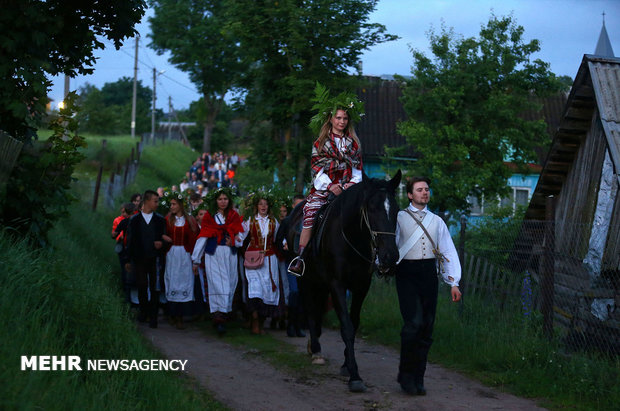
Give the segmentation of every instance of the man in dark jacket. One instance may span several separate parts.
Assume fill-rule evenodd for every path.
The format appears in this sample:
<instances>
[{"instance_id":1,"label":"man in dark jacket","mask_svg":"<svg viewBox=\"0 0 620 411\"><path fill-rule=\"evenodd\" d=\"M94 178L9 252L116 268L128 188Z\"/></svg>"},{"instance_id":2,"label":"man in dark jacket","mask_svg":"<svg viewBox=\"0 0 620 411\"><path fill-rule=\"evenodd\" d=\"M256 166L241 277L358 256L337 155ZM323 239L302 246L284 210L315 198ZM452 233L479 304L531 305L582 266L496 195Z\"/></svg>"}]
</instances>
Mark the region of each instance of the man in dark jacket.
<instances>
[{"instance_id":1,"label":"man in dark jacket","mask_svg":"<svg viewBox=\"0 0 620 411\"><path fill-rule=\"evenodd\" d=\"M143 206L142 211L130 218L127 233L127 252L130 260L127 269L134 272L137 286L140 312L137 319L141 322L146 322L148 316L150 328L157 328L157 320L159 293L157 289L157 270L156 259L161 253L163 242L162 237L165 233L166 227L166 222L164 217L155 212L159 203L159 197L156 191L148 190L143 195ZM150 303L148 296L148 290L150 290Z\"/></svg>"}]
</instances>

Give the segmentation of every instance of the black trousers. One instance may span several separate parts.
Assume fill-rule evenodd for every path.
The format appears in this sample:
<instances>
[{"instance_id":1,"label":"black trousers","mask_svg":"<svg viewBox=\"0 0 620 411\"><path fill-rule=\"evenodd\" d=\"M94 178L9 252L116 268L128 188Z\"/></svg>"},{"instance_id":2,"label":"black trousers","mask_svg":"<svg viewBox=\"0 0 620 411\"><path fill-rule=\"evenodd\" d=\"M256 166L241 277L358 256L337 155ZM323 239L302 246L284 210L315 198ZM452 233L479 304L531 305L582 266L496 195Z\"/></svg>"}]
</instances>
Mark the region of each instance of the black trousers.
<instances>
[{"instance_id":1,"label":"black trousers","mask_svg":"<svg viewBox=\"0 0 620 411\"><path fill-rule=\"evenodd\" d=\"M158 310L159 293L157 290L157 271L156 256L133 261L133 267L135 274L136 283L138 290L138 295L140 311L144 314L149 315L153 321L156 321ZM150 302L149 299L147 290L150 290Z\"/></svg>"},{"instance_id":2,"label":"black trousers","mask_svg":"<svg viewBox=\"0 0 620 411\"><path fill-rule=\"evenodd\" d=\"M413 379L416 384L423 384L423 379L426 368L427 358L432 342L432 335L436 311L438 288L438 281L435 259L426 259L424 260L402 260L397 268L396 277L396 287L399 300L401 314L404 322L401 332L401 352L399 370L399 379L404 380Z\"/></svg>"}]
</instances>

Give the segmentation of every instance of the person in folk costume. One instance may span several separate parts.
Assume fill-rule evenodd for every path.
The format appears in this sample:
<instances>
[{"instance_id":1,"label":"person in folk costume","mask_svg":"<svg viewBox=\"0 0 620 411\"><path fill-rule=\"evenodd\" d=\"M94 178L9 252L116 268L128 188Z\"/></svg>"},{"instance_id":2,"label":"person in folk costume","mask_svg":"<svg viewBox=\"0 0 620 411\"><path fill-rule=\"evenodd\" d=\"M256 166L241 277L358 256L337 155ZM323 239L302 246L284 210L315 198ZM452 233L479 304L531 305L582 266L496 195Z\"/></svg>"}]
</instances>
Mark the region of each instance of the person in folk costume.
<instances>
[{"instance_id":1,"label":"person in folk costume","mask_svg":"<svg viewBox=\"0 0 620 411\"><path fill-rule=\"evenodd\" d=\"M167 234L162 237L170 246L166 256L164 279L165 289L165 295L168 302L168 312L172 323L178 329L185 329L183 315L190 311L191 302L194 301L194 274L192 268L191 254L193 250L198 230L198 226L193 216L189 215L185 209L184 198L179 192L172 192L169 199L170 212L166 215L167 229Z\"/></svg>"},{"instance_id":2,"label":"person in folk costume","mask_svg":"<svg viewBox=\"0 0 620 411\"><path fill-rule=\"evenodd\" d=\"M275 254L274 239L279 226L278 222L271 213L271 206L275 203L270 194L263 192L256 192L247 199L248 211L244 214L251 216L243 222L243 233L239 234L238 246L242 247L247 244L246 252L251 251L260 251L264 257L263 263L260 267L254 268L245 267L245 279L247 283L247 302L246 307L251 319L251 334L264 334L263 323L266 317L271 317L277 308L280 296L279 287L279 280L278 259Z\"/></svg>"},{"instance_id":3,"label":"person in folk costume","mask_svg":"<svg viewBox=\"0 0 620 411\"><path fill-rule=\"evenodd\" d=\"M219 334L224 334L228 313L232 312L233 299L238 281L237 261L235 243L238 236L243 230L241 217L233 208L233 192L228 188L222 188L210 192L206 201L209 208L202 220L200 232L192 256L194 270L197 274L203 253L205 257L205 268L207 279L210 311L213 315L213 322Z\"/></svg>"},{"instance_id":4,"label":"person in folk costume","mask_svg":"<svg viewBox=\"0 0 620 411\"><path fill-rule=\"evenodd\" d=\"M134 214L135 205L131 202L123 204L121 208L121 215L114 220L111 234L112 238L116 240L115 251L117 254L119 259L121 270L121 284L123 288L126 302L131 302L131 288L129 278L129 273L125 269L125 265L129 262L127 253L126 244L127 238L126 233L130 217Z\"/></svg>"},{"instance_id":5,"label":"person in folk costume","mask_svg":"<svg viewBox=\"0 0 620 411\"><path fill-rule=\"evenodd\" d=\"M280 297L277 309L272 313L270 327L272 330L278 328L282 330L286 329L287 324L289 297L289 285L288 276L290 275L287 270L288 264L286 264L285 257L279 253L279 251L276 247L276 255L278 259L278 267L280 282L279 280ZM291 201L289 197L281 193L275 204L277 206L274 211L278 213L278 217L277 219L279 223L288 216L290 203Z\"/></svg>"},{"instance_id":6,"label":"person in folk costume","mask_svg":"<svg viewBox=\"0 0 620 411\"><path fill-rule=\"evenodd\" d=\"M363 115L363 105L354 94L344 92L333 98L329 98L329 91L317 82L313 109L317 109L318 113L311 119L310 125L315 131L319 130L319 136L313 144L311 158L312 188L307 198L303 210L303 226L299 242L298 257L292 261L288 271L296 275L302 275L305 268L303 253L311 237L314 219L318 210L327 202L330 194L337 196L353 185L362 181L362 156L361 145L353 127Z\"/></svg>"},{"instance_id":7,"label":"person in folk costume","mask_svg":"<svg viewBox=\"0 0 620 411\"><path fill-rule=\"evenodd\" d=\"M157 317L158 313L159 293L157 286L157 259L161 254L163 243L162 237L166 232L166 222L164 217L155 212L159 204L159 197L156 191L148 190L144 193L142 207L140 212L130 218L127 231L127 252L130 262L126 264L126 270L134 272L138 291L138 295L140 311L138 317L138 322L146 322L148 317L150 328L157 328L158 324Z\"/></svg>"},{"instance_id":8,"label":"person in folk costume","mask_svg":"<svg viewBox=\"0 0 620 411\"><path fill-rule=\"evenodd\" d=\"M301 300L301 296L298 285L297 276L285 271L289 262L288 259L284 261L284 271L287 275L288 285L289 285L287 306L288 306L288 314L287 337L305 337L306 335L301 326L303 314L303 305ZM292 205L293 210L298 204L303 202L306 198L301 194L297 194L293 196ZM288 245L284 239L283 249L288 250ZM300 232L303 223L300 221L297 228ZM291 217L288 214L285 218L290 220Z\"/></svg>"},{"instance_id":9,"label":"person in folk costume","mask_svg":"<svg viewBox=\"0 0 620 411\"><path fill-rule=\"evenodd\" d=\"M195 294L196 309L195 309L197 320L204 319L204 315L208 310L208 290L205 266L205 258L203 253L200 264L198 267L198 276L196 277L196 282L194 290ZM196 209L192 211L198 225L199 231L201 228L201 224L205 214L207 213L207 202L202 202Z\"/></svg>"},{"instance_id":10,"label":"person in folk costume","mask_svg":"<svg viewBox=\"0 0 620 411\"><path fill-rule=\"evenodd\" d=\"M401 388L410 395L425 395L424 377L428 354L433 340L432 335L435 318L438 293L438 272L446 283L450 285L452 301L456 302L461 299L461 293L458 286L461 275L461 268L457 252L445 222L427 208L430 197L430 179L423 177L413 177L407 184L407 195L411 204L404 210L399 211L397 219L396 242L399 248L399 260L396 267L395 282L403 323L401 334L401 351L398 378Z\"/></svg>"}]
</instances>

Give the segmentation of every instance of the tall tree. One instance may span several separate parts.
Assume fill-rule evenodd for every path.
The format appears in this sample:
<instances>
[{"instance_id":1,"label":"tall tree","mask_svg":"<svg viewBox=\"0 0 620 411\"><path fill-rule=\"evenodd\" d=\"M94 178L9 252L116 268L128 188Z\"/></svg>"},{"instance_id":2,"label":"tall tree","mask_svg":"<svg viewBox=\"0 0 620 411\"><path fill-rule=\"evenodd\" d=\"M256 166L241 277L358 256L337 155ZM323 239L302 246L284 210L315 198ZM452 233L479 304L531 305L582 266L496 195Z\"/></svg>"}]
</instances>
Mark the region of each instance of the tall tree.
<instances>
[{"instance_id":1,"label":"tall tree","mask_svg":"<svg viewBox=\"0 0 620 411\"><path fill-rule=\"evenodd\" d=\"M247 68L239 84L247 90L245 101L256 122L269 120L272 126L272 146L283 146L280 138L284 137L285 157L280 159L279 171L289 168L296 177L297 189L301 190L307 170L307 163L312 136L308 127L311 105L310 100L317 80L336 92L355 87L357 81L348 74L359 69L359 60L363 51L376 44L392 40L397 37L386 33L384 25L368 22L370 13L375 9L378 0L227 0L229 27L239 41L241 53ZM261 140L260 147L266 146Z\"/></svg>"},{"instance_id":2,"label":"tall tree","mask_svg":"<svg viewBox=\"0 0 620 411\"><path fill-rule=\"evenodd\" d=\"M118 49L124 39L134 34L134 24L140 21L146 5L145 0L115 0L103 2L95 0L8 0L2 2L2 11L0 15L0 53L3 57L0 61L0 128L20 140L28 141L36 137L37 122L45 112L48 90L51 84L47 75L54 76L63 73L70 75L92 73L95 60L94 51L103 48L102 38L110 39Z\"/></svg>"},{"instance_id":3,"label":"tall tree","mask_svg":"<svg viewBox=\"0 0 620 411\"><path fill-rule=\"evenodd\" d=\"M154 16L149 19L151 30L151 46L160 54L169 51L171 55L169 61L181 70L188 73L190 78L202 95L206 111L204 119L203 151L210 151L211 136L217 115L222 106L224 96L231 88L241 66L237 54L237 45L231 37L226 35L224 29L226 22L224 15L227 3L225 0L148 0L154 11Z\"/></svg>"},{"instance_id":4,"label":"tall tree","mask_svg":"<svg viewBox=\"0 0 620 411\"><path fill-rule=\"evenodd\" d=\"M100 134L109 135L127 133L131 119L133 87L133 80L128 77L121 77L118 81L105 83L100 91L97 87L87 84L80 88L78 103L81 107L77 115L80 125L80 130ZM152 90L148 87L144 86L141 80L137 80L136 133L143 133L151 130Z\"/></svg>"},{"instance_id":5,"label":"tall tree","mask_svg":"<svg viewBox=\"0 0 620 411\"><path fill-rule=\"evenodd\" d=\"M5 201L0 192L0 222L23 234L30 234L41 245L45 244L46 234L55 220L64 215L73 197L69 192L73 169L80 158L78 149L84 145L83 139L76 134L77 124L74 117L73 94L68 96L58 118L50 122L54 133L45 143L34 141L48 102L47 93L51 83L48 77L63 73L70 75L92 73L95 50L104 48L103 39L111 40L118 49L124 39L135 34L134 25L140 21L146 6L145 0L4 0L0 17L0 129L26 143L20 154L7 184Z\"/></svg>"},{"instance_id":6,"label":"tall tree","mask_svg":"<svg viewBox=\"0 0 620 411\"><path fill-rule=\"evenodd\" d=\"M457 212L469 212L468 196L495 198L507 194L507 180L513 172L506 162L510 162L523 169L526 164L537 159L533 148L549 144L544 121L528 121L522 114L533 107L531 96L545 96L560 89L561 84L549 70L549 64L530 56L541 49L538 40L523 41L524 28L516 24L512 17L498 17L492 14L487 24L482 26L478 38L461 38L443 27L439 36L431 31L429 36L433 60L418 51L413 51L413 77L405 83L402 100L409 119L399 125L399 131L420 154L418 161L413 164L413 173L427 175L433 180L434 202L442 211Z\"/></svg>"}]
</instances>

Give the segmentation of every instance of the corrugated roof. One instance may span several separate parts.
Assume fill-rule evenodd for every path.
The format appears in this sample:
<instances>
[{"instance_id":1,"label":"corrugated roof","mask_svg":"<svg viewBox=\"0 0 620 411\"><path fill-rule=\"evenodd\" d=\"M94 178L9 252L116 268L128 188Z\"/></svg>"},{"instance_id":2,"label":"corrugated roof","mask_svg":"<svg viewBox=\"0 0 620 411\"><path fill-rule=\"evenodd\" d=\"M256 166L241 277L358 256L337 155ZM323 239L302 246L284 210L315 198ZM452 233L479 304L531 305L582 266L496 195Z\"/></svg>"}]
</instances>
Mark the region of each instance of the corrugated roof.
<instances>
[{"instance_id":1,"label":"corrugated roof","mask_svg":"<svg viewBox=\"0 0 620 411\"><path fill-rule=\"evenodd\" d=\"M538 184L532 197L526 213L526 219L544 220L545 200L549 195L557 195L561 190L565 180L583 140L592 126L592 119L596 109L599 113L616 175L620 172L620 58L603 58L591 55L584 55L583 59L564 109L561 120L545 162Z\"/></svg>"},{"instance_id":2,"label":"corrugated roof","mask_svg":"<svg viewBox=\"0 0 620 411\"><path fill-rule=\"evenodd\" d=\"M593 57L588 63L592 79L592 83L601 120L607 139L608 146L615 171L618 175L620 171L620 59L597 59Z\"/></svg>"}]
</instances>

